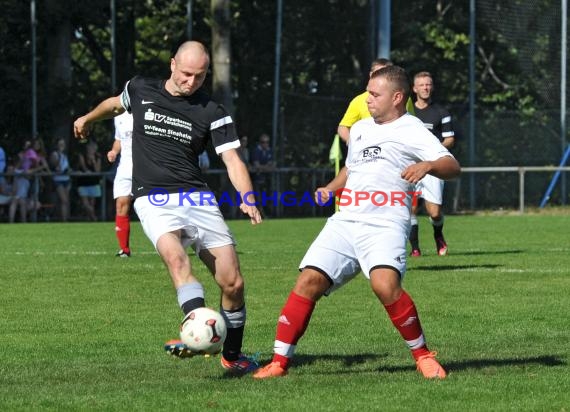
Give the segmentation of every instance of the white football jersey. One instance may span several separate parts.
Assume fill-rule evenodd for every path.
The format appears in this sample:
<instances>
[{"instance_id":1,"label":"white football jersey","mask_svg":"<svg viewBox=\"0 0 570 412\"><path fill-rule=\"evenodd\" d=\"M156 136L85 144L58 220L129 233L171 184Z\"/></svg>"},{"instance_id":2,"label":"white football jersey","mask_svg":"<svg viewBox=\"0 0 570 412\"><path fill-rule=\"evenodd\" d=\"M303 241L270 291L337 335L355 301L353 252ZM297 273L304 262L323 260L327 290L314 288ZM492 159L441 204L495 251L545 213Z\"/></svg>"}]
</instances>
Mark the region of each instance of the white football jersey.
<instances>
[{"instance_id":1,"label":"white football jersey","mask_svg":"<svg viewBox=\"0 0 570 412\"><path fill-rule=\"evenodd\" d=\"M432 161L444 156L452 156L433 134L429 132L418 118L407 113L394 121L383 125L376 124L372 118L363 119L354 124L351 129L346 163L348 178L344 191L338 200L340 203L339 212L334 215L334 219L365 221L372 223L393 224L406 228L409 224L411 203L415 187L401 177L401 173L407 166L420 161Z\"/></svg>"},{"instance_id":2,"label":"white football jersey","mask_svg":"<svg viewBox=\"0 0 570 412\"><path fill-rule=\"evenodd\" d=\"M132 142L133 120L132 114L126 111L118 116L114 117L115 133L115 140L119 140L121 145L121 162L132 162Z\"/></svg>"}]
</instances>

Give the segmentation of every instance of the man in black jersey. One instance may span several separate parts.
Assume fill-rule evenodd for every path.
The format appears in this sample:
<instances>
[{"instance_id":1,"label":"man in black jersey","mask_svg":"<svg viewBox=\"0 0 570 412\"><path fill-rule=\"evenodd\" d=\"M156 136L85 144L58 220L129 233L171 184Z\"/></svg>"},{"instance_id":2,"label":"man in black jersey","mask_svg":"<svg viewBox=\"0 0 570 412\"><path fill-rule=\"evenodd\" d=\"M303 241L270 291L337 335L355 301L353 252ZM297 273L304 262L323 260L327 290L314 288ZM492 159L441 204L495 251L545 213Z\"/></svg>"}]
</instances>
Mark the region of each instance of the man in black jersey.
<instances>
[{"instance_id":1,"label":"man in black jersey","mask_svg":"<svg viewBox=\"0 0 570 412\"><path fill-rule=\"evenodd\" d=\"M449 149L454 146L455 138L450 113L440 105L432 102L433 86L433 77L429 72L423 71L416 74L413 81L413 90L417 98L414 106L415 114L424 124L441 142L443 146ZM422 193L419 197L423 198L425 207L433 227L437 253L441 256L447 255L448 249L443 234L444 217L442 211L442 204L444 181L433 176L428 175L416 185L416 191ZM410 255L414 257L422 256L419 245L417 211L418 205L413 205L412 210L412 226L409 238L412 250Z\"/></svg>"},{"instance_id":2,"label":"man in black jersey","mask_svg":"<svg viewBox=\"0 0 570 412\"><path fill-rule=\"evenodd\" d=\"M210 142L227 167L229 179L241 197L240 210L249 216L252 224L261 223L262 219L256 206L252 185L247 169L237 152L240 142L231 117L223 106L213 101L201 88L206 76L210 61L208 52L204 45L195 41L187 41L180 46L170 63L171 75L168 80L162 80L134 77L128 82L120 95L108 98L91 111L74 122L74 131L76 138L85 138L91 123L116 116L127 110L133 114L133 188L134 206L146 234L152 242L167 267L177 294L178 302L186 318L193 309L205 306L203 287L194 276L186 247L191 246L213 275L221 290L221 313L226 322L228 331L221 358L222 367L235 372L250 372L258 367L257 362L241 353L246 313L244 295L244 283L235 249L235 242L222 216L217 203L203 177L198 158ZM194 355L180 340L166 342L165 351L176 356L187 357Z\"/></svg>"}]
</instances>

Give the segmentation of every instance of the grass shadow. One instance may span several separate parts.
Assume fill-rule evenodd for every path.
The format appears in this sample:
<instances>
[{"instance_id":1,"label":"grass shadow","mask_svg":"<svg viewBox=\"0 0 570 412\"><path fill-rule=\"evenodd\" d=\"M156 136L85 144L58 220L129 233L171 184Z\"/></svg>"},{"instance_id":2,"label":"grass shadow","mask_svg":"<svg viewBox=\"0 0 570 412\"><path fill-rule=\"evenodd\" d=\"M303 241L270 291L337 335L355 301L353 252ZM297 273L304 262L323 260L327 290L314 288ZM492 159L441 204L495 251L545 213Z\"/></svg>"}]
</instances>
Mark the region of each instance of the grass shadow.
<instances>
[{"instance_id":1,"label":"grass shadow","mask_svg":"<svg viewBox=\"0 0 570 412\"><path fill-rule=\"evenodd\" d=\"M494 359L478 359L441 363L447 372L454 372L477 369L482 369L492 367L510 367L515 366L538 365L551 367L562 366L566 366L567 362L561 357L554 355L545 355L536 357L520 358ZM391 373L415 370L415 365L410 366L382 367L376 369L380 372L386 372Z\"/></svg>"},{"instance_id":2,"label":"grass shadow","mask_svg":"<svg viewBox=\"0 0 570 412\"><path fill-rule=\"evenodd\" d=\"M567 362L561 357L554 355L544 355L535 357L521 358L493 359L488 359L466 360L458 362L450 362L445 365L449 370L455 371L459 371L471 369L480 369L490 367L504 367L530 365L532 364L551 367L562 366L566 366Z\"/></svg>"},{"instance_id":3,"label":"grass shadow","mask_svg":"<svg viewBox=\"0 0 570 412\"><path fill-rule=\"evenodd\" d=\"M361 364L387 358L389 353L380 354L374 353L365 353L367 354L343 355L300 355L295 357L293 361L294 365L301 366L309 365L313 364L317 361L329 361L340 362L343 367L350 367Z\"/></svg>"},{"instance_id":4,"label":"grass shadow","mask_svg":"<svg viewBox=\"0 0 570 412\"><path fill-rule=\"evenodd\" d=\"M468 256L491 255L497 255L514 254L518 254L525 253L525 250L515 249L513 250L502 250L480 251L470 251L460 252L462 251L457 252L453 251L453 256Z\"/></svg>"},{"instance_id":5,"label":"grass shadow","mask_svg":"<svg viewBox=\"0 0 570 412\"><path fill-rule=\"evenodd\" d=\"M328 361L339 362L342 366L343 369L370 362L378 361L388 357L388 353L382 354L366 354L344 355L299 355L294 357L291 365L293 368L302 366L311 365L319 361L327 362ZM240 378L249 374L226 371L220 379L231 379ZM258 360L263 367L265 365L271 361L271 357L267 358L263 358ZM335 370L334 374L345 372ZM372 368L368 371L375 371Z\"/></svg>"},{"instance_id":6,"label":"grass shadow","mask_svg":"<svg viewBox=\"0 0 570 412\"><path fill-rule=\"evenodd\" d=\"M293 368L315 364L316 362L329 361L337 362L341 364L340 368L325 374L348 374L368 372L394 373L409 372L415 371L416 367L412 360L408 365L396 366L382 366L365 370L360 369L356 370L348 370L351 368L361 364L368 363L372 366L374 362L380 362L389 356L387 353L379 354L364 353L366 354L344 355L300 355L295 357L292 364ZM548 367L567 366L567 363L563 357L554 355L545 355L536 357L518 358L494 359L476 359L442 363L448 373L461 371L483 369L493 367L497 368L519 366L539 365ZM271 359L262 359L261 365L268 363ZM226 378L232 377L236 377L236 375L227 375Z\"/></svg>"},{"instance_id":7,"label":"grass shadow","mask_svg":"<svg viewBox=\"0 0 570 412\"><path fill-rule=\"evenodd\" d=\"M435 265L417 266L408 268L408 271L416 270L435 271L452 271L472 269L496 269L505 265L497 264L481 264L479 265Z\"/></svg>"}]
</instances>

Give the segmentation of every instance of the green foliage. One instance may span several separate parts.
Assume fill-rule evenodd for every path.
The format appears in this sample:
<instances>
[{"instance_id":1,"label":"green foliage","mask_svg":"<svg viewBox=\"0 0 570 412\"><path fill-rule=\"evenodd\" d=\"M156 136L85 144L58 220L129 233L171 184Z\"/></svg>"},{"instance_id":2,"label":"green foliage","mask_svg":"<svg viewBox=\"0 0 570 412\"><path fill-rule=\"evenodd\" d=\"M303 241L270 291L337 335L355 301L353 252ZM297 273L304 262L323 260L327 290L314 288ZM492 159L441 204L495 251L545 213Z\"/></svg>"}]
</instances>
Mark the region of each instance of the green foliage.
<instances>
[{"instance_id":1,"label":"green foliage","mask_svg":"<svg viewBox=\"0 0 570 412\"><path fill-rule=\"evenodd\" d=\"M469 39L469 2L424 1L392 3L392 59L413 73L426 69L435 75L437 100L449 106L454 117L459 139L456 152L462 162L467 151L469 80L469 43L474 40L476 48L477 163L484 164L552 163L560 158L560 142L555 142L559 89L560 4L549 0L521 1L497 0L477 0L476 39ZM364 0L286 0L283 4L279 114L277 158L283 166L324 166L327 162L327 152L338 123L350 99L365 87L370 60L377 55L375 3ZM37 3L38 110L40 135L51 138L55 130L67 130L70 138L72 121L111 93L111 56L109 0L81 2L51 0ZM236 125L240 134L249 135L253 144L261 133L272 133L275 80L276 1L234 0L229 3L231 16L232 72ZM169 59L176 47L187 35L186 2L159 0L117 0L118 46L117 89L135 74L166 78L169 74ZM31 46L28 2L2 0L4 13L0 16L0 46L4 63L0 69L0 78L4 86L0 94L0 126L3 131L3 144L11 154L18 150L22 136L31 134ZM48 70L54 55L55 30L68 22L71 32L62 34L71 38L72 85L57 87ZM192 37L210 44L212 35L210 0L193 0ZM508 159L502 150L521 140L529 142L529 148ZM111 130L109 122L96 129L96 137L103 144L111 144ZM55 100L68 117L64 125L54 114ZM545 151L535 137L540 126L548 145ZM509 122L511 128L504 134L503 121ZM538 159L529 153L541 153Z\"/></svg>"},{"instance_id":2,"label":"green foliage","mask_svg":"<svg viewBox=\"0 0 570 412\"><path fill-rule=\"evenodd\" d=\"M142 4L142 10L137 10L137 15L135 23L135 30L137 34L137 38L135 47L136 53L135 59L137 72L149 76L167 77L169 73L169 62L174 53L175 49L186 37L186 17L185 2L149 1Z\"/></svg>"},{"instance_id":3,"label":"green foliage","mask_svg":"<svg viewBox=\"0 0 570 412\"><path fill-rule=\"evenodd\" d=\"M469 37L464 33L458 33L451 29L446 27L442 27L442 22L430 22L424 28L424 34L427 42L432 43L434 48L441 50L443 56L445 60L450 61L456 60L459 54L464 54L465 46L469 44Z\"/></svg>"},{"instance_id":4,"label":"green foliage","mask_svg":"<svg viewBox=\"0 0 570 412\"><path fill-rule=\"evenodd\" d=\"M430 346L450 374L444 382L426 381L416 372L412 358L362 275L318 304L306 334L300 339L290 374L285 378L259 382L248 376L236 379L224 374L217 357L178 360L163 354L163 342L176 336L181 314L164 266L138 224L132 224L132 259L116 259L113 227L110 223L4 225L3 237L10 240L0 250L3 315L0 319L0 410L153 410L285 411L440 410L498 411L517 410L566 410L570 404L567 311L570 304L568 268L570 264L566 215L448 217L445 228L451 254L443 258L435 256L428 220L420 219L423 258L410 260L403 284L415 301ZM296 278L298 264L311 241L325 223L323 219L271 220L253 228L246 220L228 222L237 239L240 262L246 281L248 318L243 349L248 353L260 352L261 361L267 362L271 357L277 317ZM192 253L193 271L204 284L207 305L217 308L219 291L210 276Z\"/></svg>"}]
</instances>

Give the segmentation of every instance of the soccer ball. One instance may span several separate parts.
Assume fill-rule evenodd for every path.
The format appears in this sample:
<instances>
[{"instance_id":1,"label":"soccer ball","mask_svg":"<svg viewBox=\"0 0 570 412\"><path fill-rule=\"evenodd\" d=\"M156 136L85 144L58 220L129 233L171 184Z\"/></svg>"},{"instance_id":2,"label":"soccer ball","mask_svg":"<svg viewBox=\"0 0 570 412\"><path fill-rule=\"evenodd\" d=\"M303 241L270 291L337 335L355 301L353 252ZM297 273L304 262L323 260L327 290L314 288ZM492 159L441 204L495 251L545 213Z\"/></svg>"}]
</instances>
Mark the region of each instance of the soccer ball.
<instances>
[{"instance_id":1,"label":"soccer ball","mask_svg":"<svg viewBox=\"0 0 570 412\"><path fill-rule=\"evenodd\" d=\"M187 314L180 327L180 337L182 341L192 352L206 354L218 354L221 350L227 334L227 328L224 320L220 313L210 308L202 307L194 310Z\"/></svg>"}]
</instances>

